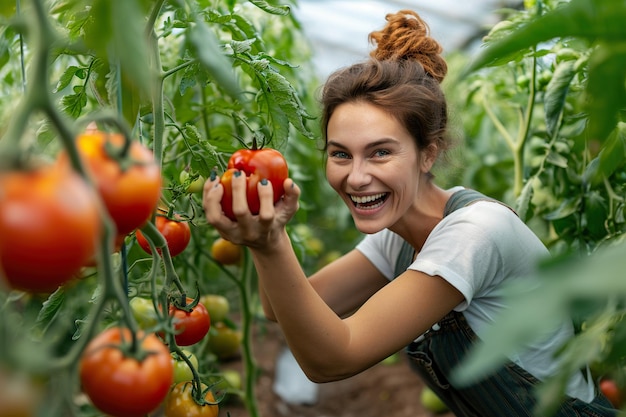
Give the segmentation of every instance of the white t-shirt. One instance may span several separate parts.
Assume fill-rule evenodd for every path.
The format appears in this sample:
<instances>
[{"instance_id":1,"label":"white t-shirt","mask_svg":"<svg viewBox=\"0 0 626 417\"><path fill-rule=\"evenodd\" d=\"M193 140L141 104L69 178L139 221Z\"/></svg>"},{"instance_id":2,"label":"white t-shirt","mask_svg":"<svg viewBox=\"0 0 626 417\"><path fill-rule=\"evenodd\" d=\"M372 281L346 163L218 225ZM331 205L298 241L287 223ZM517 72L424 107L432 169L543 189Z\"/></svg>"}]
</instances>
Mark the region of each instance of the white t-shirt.
<instances>
[{"instance_id":1,"label":"white t-shirt","mask_svg":"<svg viewBox=\"0 0 626 417\"><path fill-rule=\"evenodd\" d=\"M528 276L536 266L538 261L549 256L548 250L533 232L508 208L496 202L479 201L455 211L442 219L431 232L415 260L408 268L434 276L440 276L462 293L465 300L453 309L463 313L469 325L479 337L483 336L486 327L496 319L499 312L507 307L503 296L503 284L520 277ZM526 346L524 350L509 358L541 381L557 371L558 365L554 359L554 354L573 334L573 325L568 321L539 342ZM395 264L404 240L398 235L387 229L367 236L356 247L390 280L394 279ZM567 394L587 402L592 401L595 395L592 380L586 381L580 373L575 373L568 385Z\"/></svg>"}]
</instances>

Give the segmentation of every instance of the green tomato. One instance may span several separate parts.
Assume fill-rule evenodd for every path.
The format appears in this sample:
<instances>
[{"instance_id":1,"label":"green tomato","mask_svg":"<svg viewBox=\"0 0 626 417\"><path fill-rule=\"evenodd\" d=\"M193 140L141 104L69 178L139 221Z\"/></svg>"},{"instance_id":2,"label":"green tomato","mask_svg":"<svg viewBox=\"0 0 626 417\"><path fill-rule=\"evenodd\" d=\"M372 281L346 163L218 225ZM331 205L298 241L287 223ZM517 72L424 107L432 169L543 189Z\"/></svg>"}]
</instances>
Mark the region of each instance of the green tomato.
<instances>
[{"instance_id":1,"label":"green tomato","mask_svg":"<svg viewBox=\"0 0 626 417\"><path fill-rule=\"evenodd\" d=\"M130 300L129 306L130 304L131 311L135 319L139 325L143 329L149 329L155 327L158 323L158 317L156 312L154 308L153 302L149 299L144 298L140 297L135 297Z\"/></svg>"},{"instance_id":2,"label":"green tomato","mask_svg":"<svg viewBox=\"0 0 626 417\"><path fill-rule=\"evenodd\" d=\"M200 301L206 308L213 323L222 322L227 316L230 310L230 305L228 300L226 297L216 294L208 294L201 296Z\"/></svg>"},{"instance_id":3,"label":"green tomato","mask_svg":"<svg viewBox=\"0 0 626 417\"><path fill-rule=\"evenodd\" d=\"M191 174L186 170L182 170L179 176L179 180L182 185L186 185L185 191L188 193L198 193L202 192L205 181L204 177L198 174Z\"/></svg>"},{"instance_id":4,"label":"green tomato","mask_svg":"<svg viewBox=\"0 0 626 417\"><path fill-rule=\"evenodd\" d=\"M429 411L437 414L447 412L448 408L444 402L440 399L434 391L425 385L421 393L420 398L422 405Z\"/></svg>"},{"instance_id":5,"label":"green tomato","mask_svg":"<svg viewBox=\"0 0 626 417\"><path fill-rule=\"evenodd\" d=\"M174 368L174 383L189 381L193 380L193 373L188 363L175 352L171 353L172 360L172 364ZM198 360L196 356L191 352L185 349L181 350L185 356L189 359L194 369L198 370Z\"/></svg>"}]
</instances>

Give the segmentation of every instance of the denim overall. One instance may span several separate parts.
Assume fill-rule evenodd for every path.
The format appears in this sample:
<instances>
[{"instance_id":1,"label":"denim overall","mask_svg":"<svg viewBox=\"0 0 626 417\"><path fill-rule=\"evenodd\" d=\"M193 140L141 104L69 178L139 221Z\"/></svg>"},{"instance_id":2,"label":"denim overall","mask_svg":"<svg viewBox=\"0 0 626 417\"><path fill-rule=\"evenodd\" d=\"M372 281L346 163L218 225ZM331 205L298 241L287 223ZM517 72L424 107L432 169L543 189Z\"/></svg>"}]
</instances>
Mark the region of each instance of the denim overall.
<instances>
[{"instance_id":1,"label":"denim overall","mask_svg":"<svg viewBox=\"0 0 626 417\"><path fill-rule=\"evenodd\" d=\"M456 388L449 382L448 377L478 338L460 312L453 311L448 314L423 335L406 347L412 369L418 373L426 384L443 400L456 417L549 417L532 415L537 401L532 391L539 382L535 377L510 360L494 373L473 385ZM598 393L595 399L590 403L571 397L567 397L552 417L562 417L579 416L598 417L617 416L617 412L602 394ZM473 190L463 190L453 194L446 206L445 215L474 201L489 199ZM405 271L413 259L413 248L406 244L402 248L395 270L396 276Z\"/></svg>"}]
</instances>

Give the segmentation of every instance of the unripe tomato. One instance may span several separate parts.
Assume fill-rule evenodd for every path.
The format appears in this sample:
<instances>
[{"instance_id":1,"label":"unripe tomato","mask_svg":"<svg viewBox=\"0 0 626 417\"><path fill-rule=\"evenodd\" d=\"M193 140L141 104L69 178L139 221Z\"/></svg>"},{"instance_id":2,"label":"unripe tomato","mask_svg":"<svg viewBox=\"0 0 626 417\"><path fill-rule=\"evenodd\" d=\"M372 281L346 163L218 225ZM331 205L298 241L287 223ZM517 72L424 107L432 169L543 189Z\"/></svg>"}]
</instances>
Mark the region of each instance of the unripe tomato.
<instances>
[{"instance_id":1,"label":"unripe tomato","mask_svg":"<svg viewBox=\"0 0 626 417\"><path fill-rule=\"evenodd\" d=\"M176 344L180 346L189 346L198 342L204 338L210 329L211 323L210 317L206 308L202 303L198 303L190 312L178 308L171 303L169 313L173 318ZM187 297L187 303L191 304L193 299Z\"/></svg>"},{"instance_id":2,"label":"unripe tomato","mask_svg":"<svg viewBox=\"0 0 626 417\"><path fill-rule=\"evenodd\" d=\"M243 248L239 245L237 245L223 238L219 237L213 243L211 249L211 255L215 260L223 265L235 265L240 263L243 256Z\"/></svg>"},{"instance_id":3,"label":"unripe tomato","mask_svg":"<svg viewBox=\"0 0 626 417\"><path fill-rule=\"evenodd\" d=\"M18 371L10 370L0 367L0 417L34 417L40 414L40 409L43 404L44 392L45 386L26 373Z\"/></svg>"},{"instance_id":4,"label":"unripe tomato","mask_svg":"<svg viewBox=\"0 0 626 417\"><path fill-rule=\"evenodd\" d=\"M211 353L215 355L221 360L226 360L238 356L240 352L240 348L243 336L241 331L231 328L222 322L217 322L213 327L209 335L209 339L207 343L207 347Z\"/></svg>"},{"instance_id":5,"label":"unripe tomato","mask_svg":"<svg viewBox=\"0 0 626 417\"><path fill-rule=\"evenodd\" d=\"M30 171L17 171L0 173L0 276L4 276L10 286L17 289L32 292L51 292L70 279L94 256L102 231L98 199L97 195L80 176L70 168L53 165L41 167Z\"/></svg>"},{"instance_id":6,"label":"unripe tomato","mask_svg":"<svg viewBox=\"0 0 626 417\"><path fill-rule=\"evenodd\" d=\"M179 180L181 184L186 186L184 190L188 193L200 193L203 191L203 187L205 182L205 178L199 174L195 179L190 179L191 175L188 170L182 170L179 175Z\"/></svg>"},{"instance_id":7,"label":"unripe tomato","mask_svg":"<svg viewBox=\"0 0 626 417\"><path fill-rule=\"evenodd\" d=\"M126 235L144 224L150 217L155 210L161 194L161 188L162 182L160 169L153 157L152 151L134 139L131 143L129 151L126 159L122 161L116 160L116 156L122 149L126 140L122 134L108 133L96 130L79 135L76 140L77 149L86 167L94 181L111 218L116 226L118 235ZM67 155L62 153L59 158L61 163L69 163Z\"/></svg>"},{"instance_id":8,"label":"unripe tomato","mask_svg":"<svg viewBox=\"0 0 626 417\"><path fill-rule=\"evenodd\" d=\"M284 195L284 188L283 183L288 177L288 167L285 159L279 151L269 148L263 148L261 149L241 149L232 154L229 160L227 170L221 177L221 182L224 188L224 193L221 202L223 213L232 220L236 221L232 208L232 187L231 183L233 174L238 171L246 175L247 185L247 200L249 209L252 214L259 214L260 204L257 187L258 182L265 178L271 183L273 190L274 204Z\"/></svg>"},{"instance_id":9,"label":"unripe tomato","mask_svg":"<svg viewBox=\"0 0 626 417\"><path fill-rule=\"evenodd\" d=\"M206 308L213 323L217 323L223 321L227 316L230 310L230 305L229 300L225 297L221 295L215 294L208 294L201 296L200 301Z\"/></svg>"},{"instance_id":10,"label":"unripe tomato","mask_svg":"<svg viewBox=\"0 0 626 417\"><path fill-rule=\"evenodd\" d=\"M139 297L134 297L130 300L129 305L133 316L139 325L140 328L145 329L150 329L154 327L158 324L158 316L153 303L150 299Z\"/></svg>"},{"instance_id":11,"label":"unripe tomato","mask_svg":"<svg viewBox=\"0 0 626 417\"><path fill-rule=\"evenodd\" d=\"M173 257L183 252L190 242L191 234L190 228L187 222L182 220L179 215L174 219L170 219L162 215L157 215L155 219L155 224L160 233L164 236L171 256ZM146 253L151 254L151 249L145 237L141 231L137 230L136 235L137 241L139 245ZM157 248L157 252L161 253L161 249Z\"/></svg>"},{"instance_id":12,"label":"unripe tomato","mask_svg":"<svg viewBox=\"0 0 626 417\"><path fill-rule=\"evenodd\" d=\"M182 358L180 358L176 352L171 352L172 360L172 364L174 368L174 384L181 382L193 380L193 373L188 363ZM190 351L183 349L182 352L189 360L196 371L199 365L197 357L192 353Z\"/></svg>"},{"instance_id":13,"label":"unripe tomato","mask_svg":"<svg viewBox=\"0 0 626 417\"><path fill-rule=\"evenodd\" d=\"M192 395L193 385L191 382L181 382L174 386L168 395L164 404L164 417L217 417L219 413L219 407L215 400L213 393L205 384L201 384L202 391L205 392L204 397L206 404L200 405L195 401Z\"/></svg>"},{"instance_id":14,"label":"unripe tomato","mask_svg":"<svg viewBox=\"0 0 626 417\"><path fill-rule=\"evenodd\" d=\"M105 330L89 342L80 360L80 380L83 391L100 411L114 417L140 417L154 411L166 397L173 381L173 370L169 348L154 334L137 334L137 339L145 357L140 360L125 353L131 338L131 331L125 328L113 327Z\"/></svg>"}]
</instances>

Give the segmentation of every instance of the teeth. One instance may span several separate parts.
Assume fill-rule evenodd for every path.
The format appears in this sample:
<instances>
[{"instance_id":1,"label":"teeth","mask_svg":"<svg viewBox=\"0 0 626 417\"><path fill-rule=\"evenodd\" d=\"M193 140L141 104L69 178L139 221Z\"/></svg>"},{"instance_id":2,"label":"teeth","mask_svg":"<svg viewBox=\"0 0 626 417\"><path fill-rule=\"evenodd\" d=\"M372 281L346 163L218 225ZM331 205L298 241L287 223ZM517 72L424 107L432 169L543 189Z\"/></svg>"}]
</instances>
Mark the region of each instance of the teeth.
<instances>
[{"instance_id":1,"label":"teeth","mask_svg":"<svg viewBox=\"0 0 626 417\"><path fill-rule=\"evenodd\" d=\"M377 194L368 196L355 196L351 195L350 197L352 201L358 204L363 204L382 198L385 194L383 193L379 193L381 194Z\"/></svg>"}]
</instances>

